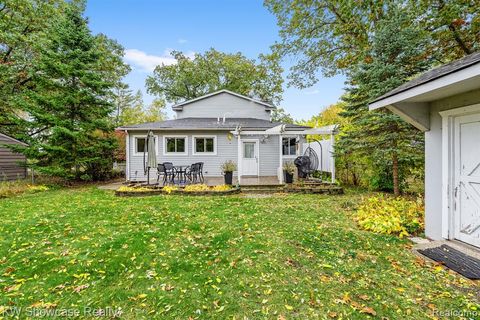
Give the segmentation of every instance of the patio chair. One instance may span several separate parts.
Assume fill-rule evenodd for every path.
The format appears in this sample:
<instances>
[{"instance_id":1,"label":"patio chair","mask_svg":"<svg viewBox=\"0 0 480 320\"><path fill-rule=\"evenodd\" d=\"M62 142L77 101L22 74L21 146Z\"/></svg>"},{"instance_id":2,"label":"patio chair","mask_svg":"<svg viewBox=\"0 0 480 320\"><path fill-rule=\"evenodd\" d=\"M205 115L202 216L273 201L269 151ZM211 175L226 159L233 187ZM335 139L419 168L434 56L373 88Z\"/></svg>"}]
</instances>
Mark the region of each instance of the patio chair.
<instances>
[{"instance_id":1,"label":"patio chair","mask_svg":"<svg viewBox=\"0 0 480 320\"><path fill-rule=\"evenodd\" d=\"M167 175L165 170L165 166L162 164L158 164L157 169L157 184L159 184L160 178L161 176L162 178L162 184L165 185L167 179Z\"/></svg>"},{"instance_id":2,"label":"patio chair","mask_svg":"<svg viewBox=\"0 0 480 320\"><path fill-rule=\"evenodd\" d=\"M164 162L163 164L164 168L165 176L166 181L173 183L176 175L175 168L172 162Z\"/></svg>"},{"instance_id":3,"label":"patio chair","mask_svg":"<svg viewBox=\"0 0 480 320\"><path fill-rule=\"evenodd\" d=\"M193 183L197 183L198 181L202 182L200 174L200 170L201 166L199 163L195 163L186 168L186 173L185 173L189 180Z\"/></svg>"},{"instance_id":4,"label":"patio chair","mask_svg":"<svg viewBox=\"0 0 480 320\"><path fill-rule=\"evenodd\" d=\"M202 162L198 162L199 168L199 178L202 184L203 182L204 184L205 179L204 181L203 171L203 167L204 163Z\"/></svg>"}]
</instances>

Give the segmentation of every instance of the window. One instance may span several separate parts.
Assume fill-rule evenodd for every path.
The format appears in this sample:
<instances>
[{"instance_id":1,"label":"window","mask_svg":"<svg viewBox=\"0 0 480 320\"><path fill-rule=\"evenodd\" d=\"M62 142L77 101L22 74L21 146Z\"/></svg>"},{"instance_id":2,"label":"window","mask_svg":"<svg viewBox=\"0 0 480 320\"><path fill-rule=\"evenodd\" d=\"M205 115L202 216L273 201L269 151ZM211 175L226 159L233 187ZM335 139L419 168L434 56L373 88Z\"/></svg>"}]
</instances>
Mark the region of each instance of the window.
<instances>
[{"instance_id":1,"label":"window","mask_svg":"<svg viewBox=\"0 0 480 320\"><path fill-rule=\"evenodd\" d=\"M244 158L247 159L253 159L255 156L255 142L245 142L243 143L244 149Z\"/></svg>"},{"instance_id":2,"label":"window","mask_svg":"<svg viewBox=\"0 0 480 320\"><path fill-rule=\"evenodd\" d=\"M194 154L200 153L201 154L215 154L216 152L216 137L212 136L206 136L208 137L203 136L197 137L193 137L194 142L193 151Z\"/></svg>"},{"instance_id":3,"label":"window","mask_svg":"<svg viewBox=\"0 0 480 320\"><path fill-rule=\"evenodd\" d=\"M296 154L296 138L283 138L282 141L282 154L286 156L295 156Z\"/></svg>"},{"instance_id":4,"label":"window","mask_svg":"<svg viewBox=\"0 0 480 320\"><path fill-rule=\"evenodd\" d=\"M135 152L139 154L143 154L145 149L146 143L146 139L144 138L135 138L136 142L136 147Z\"/></svg>"},{"instance_id":5,"label":"window","mask_svg":"<svg viewBox=\"0 0 480 320\"><path fill-rule=\"evenodd\" d=\"M186 153L187 147L186 137L165 137L164 142L165 144L164 149L164 153Z\"/></svg>"},{"instance_id":6,"label":"window","mask_svg":"<svg viewBox=\"0 0 480 320\"><path fill-rule=\"evenodd\" d=\"M147 148L146 141L147 140L145 136L139 135L137 136L133 136L133 142L132 140L133 146L133 155L136 156L141 156L144 154L144 150L147 151L146 148ZM155 151L158 156L158 146L157 142L158 140L158 136L154 134L155 147Z\"/></svg>"}]
</instances>

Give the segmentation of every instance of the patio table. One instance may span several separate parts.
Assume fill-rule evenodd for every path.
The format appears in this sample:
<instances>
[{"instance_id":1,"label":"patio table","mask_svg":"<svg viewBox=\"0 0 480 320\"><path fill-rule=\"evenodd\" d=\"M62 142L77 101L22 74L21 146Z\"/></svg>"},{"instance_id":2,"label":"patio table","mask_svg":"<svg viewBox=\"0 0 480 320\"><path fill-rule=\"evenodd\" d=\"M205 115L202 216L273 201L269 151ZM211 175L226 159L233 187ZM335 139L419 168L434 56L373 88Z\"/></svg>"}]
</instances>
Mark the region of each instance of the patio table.
<instances>
[{"instance_id":1,"label":"patio table","mask_svg":"<svg viewBox=\"0 0 480 320\"><path fill-rule=\"evenodd\" d=\"M187 179L186 172L188 165L174 165L175 171L178 176L178 184L185 184L187 183Z\"/></svg>"}]
</instances>

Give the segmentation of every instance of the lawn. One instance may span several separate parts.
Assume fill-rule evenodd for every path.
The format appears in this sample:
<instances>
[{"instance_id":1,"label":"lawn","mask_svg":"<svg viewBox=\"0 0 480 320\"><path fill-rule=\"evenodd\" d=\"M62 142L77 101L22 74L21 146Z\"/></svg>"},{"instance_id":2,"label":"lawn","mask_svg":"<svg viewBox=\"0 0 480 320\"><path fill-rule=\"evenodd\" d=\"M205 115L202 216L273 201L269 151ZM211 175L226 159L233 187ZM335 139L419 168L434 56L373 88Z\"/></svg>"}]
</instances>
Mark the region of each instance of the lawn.
<instances>
[{"instance_id":1,"label":"lawn","mask_svg":"<svg viewBox=\"0 0 480 320\"><path fill-rule=\"evenodd\" d=\"M381 319L425 319L454 310L471 310L478 305L478 285L446 271L442 267L425 264L410 252L411 245L408 240L359 230L353 219L353 209L363 194L351 193L343 196L283 195L255 199L242 196L216 197L166 196L131 198L117 198L112 192L89 188L54 190L0 200L0 309L6 314L18 307L59 312L80 312L79 318L93 317L92 308L114 312L121 310L123 319L189 319L235 318L300 319L312 318L363 319L369 317Z\"/></svg>"}]
</instances>

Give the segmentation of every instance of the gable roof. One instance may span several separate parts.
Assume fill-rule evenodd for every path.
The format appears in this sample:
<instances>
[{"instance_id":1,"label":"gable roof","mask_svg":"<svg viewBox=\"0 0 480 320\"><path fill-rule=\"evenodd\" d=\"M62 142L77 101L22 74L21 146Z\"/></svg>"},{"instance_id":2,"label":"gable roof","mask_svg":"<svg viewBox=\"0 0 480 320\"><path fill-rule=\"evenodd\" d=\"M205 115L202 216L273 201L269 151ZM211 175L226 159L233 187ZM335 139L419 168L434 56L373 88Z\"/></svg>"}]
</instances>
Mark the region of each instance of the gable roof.
<instances>
[{"instance_id":1,"label":"gable roof","mask_svg":"<svg viewBox=\"0 0 480 320\"><path fill-rule=\"evenodd\" d=\"M29 145L21 141L7 135L0 133L0 137L13 142L24 146L28 146Z\"/></svg>"},{"instance_id":2,"label":"gable roof","mask_svg":"<svg viewBox=\"0 0 480 320\"><path fill-rule=\"evenodd\" d=\"M201 100L217 95L224 93L226 93L246 100L262 105L266 108L271 109L276 109L274 108L276 107L269 103L259 100L246 96L236 93L226 89L223 89L218 91L198 97L193 99L178 103L172 106L172 109L177 111L182 110L183 106Z\"/></svg>"},{"instance_id":3,"label":"gable roof","mask_svg":"<svg viewBox=\"0 0 480 320\"><path fill-rule=\"evenodd\" d=\"M217 118L179 118L181 119L168 120L160 122L154 122L125 126L118 129L123 130L224 130L222 131L230 130L234 130L237 126L241 126L243 130L247 129L254 130L265 130L283 124L279 122L272 122L268 120L249 118L227 118L224 123L221 118L219 122ZM286 124L286 130L306 129L311 127L292 124Z\"/></svg>"},{"instance_id":4,"label":"gable roof","mask_svg":"<svg viewBox=\"0 0 480 320\"><path fill-rule=\"evenodd\" d=\"M480 63L480 50L479 52L473 53L460 59L446 64L433 69L422 74L418 77L414 79L407 82L400 86L377 98L370 103L376 102L395 95L413 88L450 74L468 67L478 63Z\"/></svg>"}]
</instances>

